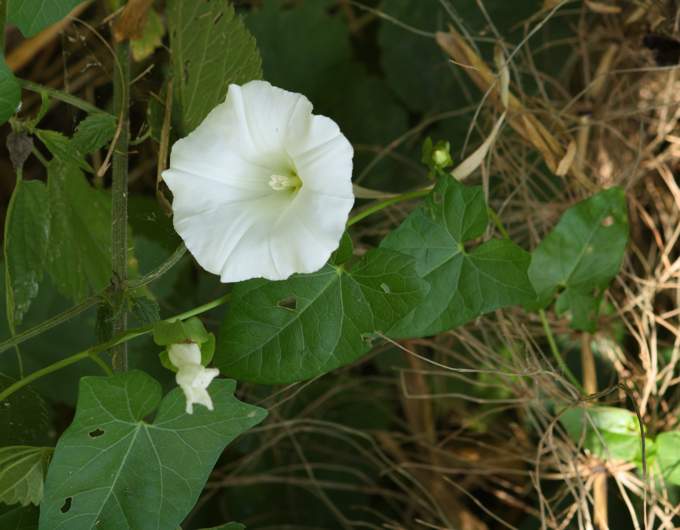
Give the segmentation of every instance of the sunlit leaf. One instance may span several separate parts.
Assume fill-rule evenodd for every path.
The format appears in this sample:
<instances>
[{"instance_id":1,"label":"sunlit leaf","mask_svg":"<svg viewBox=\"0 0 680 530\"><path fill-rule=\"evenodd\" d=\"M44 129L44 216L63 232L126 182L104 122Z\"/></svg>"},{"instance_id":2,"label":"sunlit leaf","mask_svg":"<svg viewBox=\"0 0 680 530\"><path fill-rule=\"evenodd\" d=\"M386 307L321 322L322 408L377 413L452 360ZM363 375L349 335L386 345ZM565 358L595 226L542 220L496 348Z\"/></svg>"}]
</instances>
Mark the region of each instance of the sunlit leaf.
<instances>
[{"instance_id":1,"label":"sunlit leaf","mask_svg":"<svg viewBox=\"0 0 680 530\"><path fill-rule=\"evenodd\" d=\"M524 303L533 299L535 295L527 277L529 254L509 240L489 240L470 250L465 247L470 241L480 237L486 229L489 220L481 186L466 186L445 175L438 183L423 205L418 208L396 229L386 237L381 246L405 253L415 258L417 273L431 285L430 292L427 298L394 326L389 332L392 337L412 337L432 335L461 325L481 315L502 307Z\"/></svg>"},{"instance_id":2,"label":"sunlit leaf","mask_svg":"<svg viewBox=\"0 0 680 530\"><path fill-rule=\"evenodd\" d=\"M583 330L594 331L596 324L596 318L603 293L620 268L628 238L628 221L624 189L614 187L596 194L568 209L563 215L556 226L541 242L532 254L529 276L538 296L537 306L544 307L550 304L555 294L559 292L556 307L558 313L570 313L572 327Z\"/></svg>"},{"instance_id":3,"label":"sunlit leaf","mask_svg":"<svg viewBox=\"0 0 680 530\"><path fill-rule=\"evenodd\" d=\"M224 373L244 380L268 383L285 383L310 378L351 362L370 350L374 334L388 329L422 300L427 291L427 285L416 276L413 259L402 254L378 249L369 253L358 263L349 269L328 265L316 273L296 275L285 281L254 280L237 284L233 291L230 310L220 330L214 364Z\"/></svg>"}]
</instances>

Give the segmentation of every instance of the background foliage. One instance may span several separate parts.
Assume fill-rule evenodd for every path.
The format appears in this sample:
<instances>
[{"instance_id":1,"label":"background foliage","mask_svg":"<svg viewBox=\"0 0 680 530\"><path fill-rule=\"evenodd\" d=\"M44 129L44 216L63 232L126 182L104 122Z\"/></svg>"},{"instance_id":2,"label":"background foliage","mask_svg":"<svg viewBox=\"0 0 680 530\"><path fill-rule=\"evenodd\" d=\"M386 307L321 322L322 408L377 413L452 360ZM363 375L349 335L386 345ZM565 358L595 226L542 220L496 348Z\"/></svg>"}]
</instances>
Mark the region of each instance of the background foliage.
<instances>
[{"instance_id":1,"label":"background foliage","mask_svg":"<svg viewBox=\"0 0 680 530\"><path fill-rule=\"evenodd\" d=\"M4 303L0 312L0 392L11 393L0 406L0 529L100 528L299 528L498 528L606 528L639 528L646 513L649 528L675 528L680 480L678 276L680 223L678 88L672 50L640 47L650 38L677 40L677 8L668 3L501 0L260 0L133 0L123 12L118 2L8 0L6 47L0 66L0 119L8 148L2 164ZM308 96L318 112L336 120L355 148L355 184L391 193L417 190L417 200L357 201L355 213L377 212L352 223L340 249L322 271L281 282L252 281L226 287L179 252L159 175L173 141L191 131L225 95L228 83L259 78ZM200 334L204 353L227 377L210 385L216 411L185 415L182 394L159 358L167 337L175 333ZM111 161L119 157L122 126L117 112L121 77L130 101L128 282L122 287L111 266L117 251L112 236ZM504 110L506 122L484 163L463 184L421 162L421 147L427 137L448 142L457 165L486 138ZM110 375L111 328L122 313L128 313L130 372ZM197 310L212 335L159 320ZM55 363L61 368L12 393L13 384ZM496 73L506 70L512 94L505 108ZM132 57L130 76L119 59L129 40ZM43 323L63 313L69 318L48 330Z\"/></svg>"}]
</instances>

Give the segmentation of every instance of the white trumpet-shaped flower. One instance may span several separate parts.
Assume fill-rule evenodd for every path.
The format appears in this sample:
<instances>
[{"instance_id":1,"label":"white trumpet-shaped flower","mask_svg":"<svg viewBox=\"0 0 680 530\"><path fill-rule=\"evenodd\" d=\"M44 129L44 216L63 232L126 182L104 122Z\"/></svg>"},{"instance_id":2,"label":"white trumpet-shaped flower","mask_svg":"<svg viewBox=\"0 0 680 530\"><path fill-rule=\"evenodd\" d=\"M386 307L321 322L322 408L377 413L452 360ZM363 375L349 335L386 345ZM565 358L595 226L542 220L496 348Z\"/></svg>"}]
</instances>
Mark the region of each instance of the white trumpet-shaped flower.
<instances>
[{"instance_id":1,"label":"white trumpet-shaped flower","mask_svg":"<svg viewBox=\"0 0 680 530\"><path fill-rule=\"evenodd\" d=\"M275 280L285 279L294 273L314 272L322 267L339 244L354 199L351 181L353 149L336 124L328 117L312 114L312 104L303 95L283 90L263 81L253 81L241 86L230 84L225 102L217 106L191 134L175 143L171 151L170 168L162 174L173 195L174 226L189 250L204 269L221 276L222 282L234 282L259 277Z\"/></svg>"},{"instance_id":2,"label":"white trumpet-shaped flower","mask_svg":"<svg viewBox=\"0 0 680 530\"><path fill-rule=\"evenodd\" d=\"M176 381L186 396L186 414L193 414L193 404L200 404L213 411L213 403L207 389L214 378L219 374L219 370L213 368L209 369L201 365L201 352L198 344L194 343L181 343L168 346L168 357L170 361L178 370L176 374Z\"/></svg>"}]
</instances>

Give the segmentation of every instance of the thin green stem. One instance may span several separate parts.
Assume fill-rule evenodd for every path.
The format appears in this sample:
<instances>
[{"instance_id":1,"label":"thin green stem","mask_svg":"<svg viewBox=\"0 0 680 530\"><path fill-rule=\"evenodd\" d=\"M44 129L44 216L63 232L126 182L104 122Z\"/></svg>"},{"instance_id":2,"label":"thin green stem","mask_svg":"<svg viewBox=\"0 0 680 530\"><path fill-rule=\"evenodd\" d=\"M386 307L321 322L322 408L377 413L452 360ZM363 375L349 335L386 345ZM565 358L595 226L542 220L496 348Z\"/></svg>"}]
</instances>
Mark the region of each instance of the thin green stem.
<instances>
[{"instance_id":1,"label":"thin green stem","mask_svg":"<svg viewBox=\"0 0 680 530\"><path fill-rule=\"evenodd\" d=\"M560 368L574 386L583 394L584 392L583 387L573 373L569 368L563 358L558 348L544 310L540 308L539 315L550 349Z\"/></svg>"},{"instance_id":2,"label":"thin green stem","mask_svg":"<svg viewBox=\"0 0 680 530\"><path fill-rule=\"evenodd\" d=\"M130 281L128 284L128 289L133 290L145 286L157 280L178 263L186 253L187 250L185 245L181 243L171 256L157 268L139 279Z\"/></svg>"},{"instance_id":3,"label":"thin green stem","mask_svg":"<svg viewBox=\"0 0 680 530\"><path fill-rule=\"evenodd\" d=\"M431 191L433 187L429 187L422 189L401 194L382 201L378 201L370 205L363 210L353 216L348 220L347 227L349 227L370 216L392 205L405 201L422 197L428 195Z\"/></svg>"},{"instance_id":4,"label":"thin green stem","mask_svg":"<svg viewBox=\"0 0 680 530\"><path fill-rule=\"evenodd\" d=\"M65 103L91 114L99 113L100 114L108 114L102 110L82 99L62 91L38 84L28 80L18 79L21 86L25 89L42 95L44 94L51 98Z\"/></svg>"},{"instance_id":5,"label":"thin green stem","mask_svg":"<svg viewBox=\"0 0 680 530\"><path fill-rule=\"evenodd\" d=\"M487 208L489 216L493 221L496 227L505 239L510 239L510 236L500 218L497 213L491 207Z\"/></svg>"},{"instance_id":6,"label":"thin green stem","mask_svg":"<svg viewBox=\"0 0 680 530\"><path fill-rule=\"evenodd\" d=\"M111 335L115 336L125 332L127 325L127 312L124 306L125 284L127 280L128 260L127 227L129 122L129 94L130 72L129 42L125 41L115 45L117 67L114 71L114 114L119 118L119 132L113 156L112 185L112 281L115 316L111 326ZM116 371L127 371L127 345L123 343L112 349L112 365Z\"/></svg>"},{"instance_id":7,"label":"thin green stem","mask_svg":"<svg viewBox=\"0 0 680 530\"><path fill-rule=\"evenodd\" d=\"M95 306L103 300L100 294L87 299L81 303L45 321L6 340L0 342L0 354L9 349L21 343L37 336L79 315L85 311ZM128 288L132 290L148 285L158 279L175 265L178 263L181 258L186 252L186 248L182 243L169 258L156 269L150 272L141 278L129 282Z\"/></svg>"},{"instance_id":8,"label":"thin green stem","mask_svg":"<svg viewBox=\"0 0 680 530\"><path fill-rule=\"evenodd\" d=\"M0 402L4 401L15 392L34 381L85 359L91 358L96 363L100 353L112 349L121 344L124 344L133 339L150 333L153 329L154 325L149 325L144 327L128 330L120 335L110 340L70 356L38 370L21 379L8 387L4 391L0 393ZM212 301L169 318L165 320L170 322L187 319L204 313L227 303L230 297L228 293Z\"/></svg>"}]
</instances>

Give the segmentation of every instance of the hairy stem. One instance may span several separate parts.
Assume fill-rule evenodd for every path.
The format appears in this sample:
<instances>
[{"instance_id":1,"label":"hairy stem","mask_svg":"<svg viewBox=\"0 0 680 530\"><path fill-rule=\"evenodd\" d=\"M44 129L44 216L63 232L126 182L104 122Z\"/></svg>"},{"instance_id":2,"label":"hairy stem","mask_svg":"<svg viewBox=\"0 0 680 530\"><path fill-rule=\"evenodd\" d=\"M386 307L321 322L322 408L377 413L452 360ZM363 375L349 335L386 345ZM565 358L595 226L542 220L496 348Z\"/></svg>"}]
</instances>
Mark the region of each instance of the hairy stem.
<instances>
[{"instance_id":1,"label":"hairy stem","mask_svg":"<svg viewBox=\"0 0 680 530\"><path fill-rule=\"evenodd\" d=\"M113 298L116 304L110 335L115 336L124 333L127 327L127 313L124 306L124 300L127 277L127 218L129 119L129 89L130 73L129 42L117 43L115 49L117 66L114 77L114 113L120 121L120 129L113 156L112 199L112 274ZM112 348L112 365L116 371L127 371L127 345L123 342Z\"/></svg>"},{"instance_id":2,"label":"hairy stem","mask_svg":"<svg viewBox=\"0 0 680 530\"><path fill-rule=\"evenodd\" d=\"M40 94L45 94L51 98L65 103L91 114L99 113L100 114L107 114L106 112L75 96L62 91L38 84L28 80L18 79L19 83L25 89Z\"/></svg>"},{"instance_id":3,"label":"hairy stem","mask_svg":"<svg viewBox=\"0 0 680 530\"><path fill-rule=\"evenodd\" d=\"M95 359L100 353L113 349L133 339L150 333L155 325L149 325L144 327L128 330L108 341L72 355L40 369L15 382L0 393L0 402L4 401L15 392L34 381L85 359L89 358L101 366L100 362ZM169 318L165 320L169 322L187 319L204 313L227 303L230 297L228 293L212 301Z\"/></svg>"}]
</instances>

